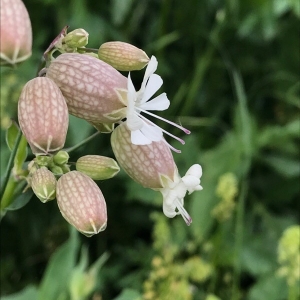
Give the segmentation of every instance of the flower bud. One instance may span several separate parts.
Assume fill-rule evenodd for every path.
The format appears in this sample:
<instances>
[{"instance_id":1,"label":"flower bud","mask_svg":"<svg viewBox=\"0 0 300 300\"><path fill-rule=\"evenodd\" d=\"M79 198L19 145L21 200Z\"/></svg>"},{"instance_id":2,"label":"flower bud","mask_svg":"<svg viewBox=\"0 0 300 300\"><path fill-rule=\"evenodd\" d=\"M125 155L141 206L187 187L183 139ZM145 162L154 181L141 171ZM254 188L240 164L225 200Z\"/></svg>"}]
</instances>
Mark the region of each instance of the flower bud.
<instances>
[{"instance_id":1,"label":"flower bud","mask_svg":"<svg viewBox=\"0 0 300 300\"><path fill-rule=\"evenodd\" d=\"M18 106L18 115L20 127L28 142L34 154L46 154L57 151L63 147L65 142L68 125L68 109L64 98L58 87L56 85L51 79L44 77L37 77L28 82L24 87L20 96Z\"/></svg>"},{"instance_id":2,"label":"flower bud","mask_svg":"<svg viewBox=\"0 0 300 300\"><path fill-rule=\"evenodd\" d=\"M146 66L149 62L149 58L146 53L142 50L130 44L123 42L116 41L112 42L108 42L101 45L98 52L98 57L105 62L109 64L115 68L120 71L127 71L140 70Z\"/></svg>"},{"instance_id":3,"label":"flower bud","mask_svg":"<svg viewBox=\"0 0 300 300\"><path fill-rule=\"evenodd\" d=\"M55 154L53 158L53 162L58 165L63 165L67 164L69 159L69 155L68 152L64 151L59 151L59 152Z\"/></svg>"},{"instance_id":4,"label":"flower bud","mask_svg":"<svg viewBox=\"0 0 300 300\"><path fill-rule=\"evenodd\" d=\"M62 167L54 165L55 166L50 166L50 168L51 172L52 172L56 175L60 175L64 174Z\"/></svg>"},{"instance_id":5,"label":"flower bud","mask_svg":"<svg viewBox=\"0 0 300 300\"><path fill-rule=\"evenodd\" d=\"M31 56L32 40L32 31L30 19L27 11L25 6L21 0L1 0L1 15L0 38L0 52L1 64L9 64L14 65L20 62L25 60Z\"/></svg>"},{"instance_id":6,"label":"flower bud","mask_svg":"<svg viewBox=\"0 0 300 300\"><path fill-rule=\"evenodd\" d=\"M73 53L64 53L56 58L49 66L46 76L54 81L60 89L66 100L69 111L74 116L87 120L95 125L101 123L114 123L120 120L126 116L126 106L120 94L127 94L127 78L125 77L112 67L106 63L100 60L88 55Z\"/></svg>"},{"instance_id":7,"label":"flower bud","mask_svg":"<svg viewBox=\"0 0 300 300\"><path fill-rule=\"evenodd\" d=\"M89 237L102 231L106 228L107 222L106 202L101 191L94 181L86 175L77 171L72 171L61 176L57 183L57 202L63 217L80 232Z\"/></svg>"},{"instance_id":8,"label":"flower bud","mask_svg":"<svg viewBox=\"0 0 300 300\"><path fill-rule=\"evenodd\" d=\"M38 166L43 167L41 166L48 167L52 162L52 157L47 156L43 155L38 155L34 160L34 161Z\"/></svg>"},{"instance_id":9,"label":"flower bud","mask_svg":"<svg viewBox=\"0 0 300 300\"><path fill-rule=\"evenodd\" d=\"M120 170L120 169L117 163L114 159L107 157L95 155L87 155L79 158L76 163L76 167L77 171L79 171L87 175L91 178L95 180L103 180L111 178L115 176Z\"/></svg>"},{"instance_id":10,"label":"flower bud","mask_svg":"<svg viewBox=\"0 0 300 300\"><path fill-rule=\"evenodd\" d=\"M35 194L41 201L41 202L45 203L51 200L55 199L56 193L56 179L53 173L49 171L46 167L42 167L34 172L32 175L31 180L31 186Z\"/></svg>"},{"instance_id":11,"label":"flower bud","mask_svg":"<svg viewBox=\"0 0 300 300\"><path fill-rule=\"evenodd\" d=\"M83 47L87 45L88 43L88 38L89 34L84 29L80 28L78 29L76 29L68 33L62 40L62 46L68 50L69 48L74 49L78 48L79 47Z\"/></svg>"}]
</instances>

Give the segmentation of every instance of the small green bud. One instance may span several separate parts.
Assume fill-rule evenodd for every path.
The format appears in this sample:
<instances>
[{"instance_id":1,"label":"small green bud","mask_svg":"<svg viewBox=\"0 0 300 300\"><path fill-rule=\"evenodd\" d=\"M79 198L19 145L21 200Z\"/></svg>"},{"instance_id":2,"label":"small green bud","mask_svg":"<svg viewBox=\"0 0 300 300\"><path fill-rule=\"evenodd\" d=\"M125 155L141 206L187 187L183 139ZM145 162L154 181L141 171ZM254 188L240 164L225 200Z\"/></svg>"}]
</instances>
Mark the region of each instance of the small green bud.
<instances>
[{"instance_id":1,"label":"small green bud","mask_svg":"<svg viewBox=\"0 0 300 300\"><path fill-rule=\"evenodd\" d=\"M83 47L87 45L88 43L88 38L89 34L84 29L80 28L78 29L76 29L70 32L62 39L62 43L63 47L70 48L75 49L73 48Z\"/></svg>"},{"instance_id":2,"label":"small green bud","mask_svg":"<svg viewBox=\"0 0 300 300\"><path fill-rule=\"evenodd\" d=\"M32 174L31 181L31 186L35 194L41 201L41 202L45 203L56 198L56 179L53 173L49 171L46 167L42 167Z\"/></svg>"},{"instance_id":3,"label":"small green bud","mask_svg":"<svg viewBox=\"0 0 300 300\"><path fill-rule=\"evenodd\" d=\"M98 52L98 57L105 62L109 64L119 71L127 71L140 70L146 66L149 62L149 58L146 53L142 50L130 44L117 41L112 42L108 42L101 45Z\"/></svg>"},{"instance_id":4,"label":"small green bud","mask_svg":"<svg viewBox=\"0 0 300 300\"><path fill-rule=\"evenodd\" d=\"M42 155L38 155L34 160L37 165L41 167L45 167L49 166L52 162L52 158L48 156Z\"/></svg>"},{"instance_id":5,"label":"small green bud","mask_svg":"<svg viewBox=\"0 0 300 300\"><path fill-rule=\"evenodd\" d=\"M61 167L61 168L64 174L70 172L70 168L69 165L64 165L62 166Z\"/></svg>"},{"instance_id":6,"label":"small green bud","mask_svg":"<svg viewBox=\"0 0 300 300\"><path fill-rule=\"evenodd\" d=\"M64 151L59 151L58 153L54 155L53 159L54 163L61 166L62 165L67 164L69 159L69 155L68 152Z\"/></svg>"},{"instance_id":7,"label":"small green bud","mask_svg":"<svg viewBox=\"0 0 300 300\"><path fill-rule=\"evenodd\" d=\"M56 175L60 175L64 174L63 169L59 166L54 166L50 167L50 170Z\"/></svg>"},{"instance_id":8,"label":"small green bud","mask_svg":"<svg viewBox=\"0 0 300 300\"><path fill-rule=\"evenodd\" d=\"M103 180L111 178L115 176L120 170L120 169L117 163L114 159L107 157L95 155L87 155L79 158L76 163L76 169L81 172L87 175L91 178L95 180Z\"/></svg>"}]
</instances>

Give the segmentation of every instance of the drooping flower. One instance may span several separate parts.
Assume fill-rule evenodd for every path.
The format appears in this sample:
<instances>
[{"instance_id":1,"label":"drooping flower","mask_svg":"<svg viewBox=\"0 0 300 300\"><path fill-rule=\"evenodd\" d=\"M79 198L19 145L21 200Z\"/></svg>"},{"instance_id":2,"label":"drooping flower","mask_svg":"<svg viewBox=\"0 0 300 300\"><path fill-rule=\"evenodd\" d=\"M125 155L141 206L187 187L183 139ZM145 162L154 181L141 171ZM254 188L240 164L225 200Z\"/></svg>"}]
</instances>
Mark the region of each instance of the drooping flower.
<instances>
[{"instance_id":1,"label":"drooping flower","mask_svg":"<svg viewBox=\"0 0 300 300\"><path fill-rule=\"evenodd\" d=\"M111 143L113 151L119 164L131 178L143 186L161 192L163 197L163 212L167 217L172 218L180 213L188 226L192 222L191 218L183 206L186 192L190 194L197 190L201 190L200 179L202 175L202 169L200 165L196 164L190 168L182 179L179 174L170 149L167 143L163 139L144 145L136 145L131 142L131 134L126 121L117 127L113 132L111 136Z\"/></svg>"},{"instance_id":2,"label":"drooping flower","mask_svg":"<svg viewBox=\"0 0 300 300\"><path fill-rule=\"evenodd\" d=\"M126 115L126 98L120 96L120 93L126 94L127 82L127 78L120 73L108 64L94 57L88 55L75 53L64 53L59 56L52 62L47 70L46 76L54 81L60 89L66 100L70 114L83 119L95 125L102 123L114 123L123 119Z\"/></svg>"},{"instance_id":3,"label":"drooping flower","mask_svg":"<svg viewBox=\"0 0 300 300\"><path fill-rule=\"evenodd\" d=\"M26 8L24 4L21 0L1 0L1 10L0 43L0 52L1 64L7 64L14 65L25 60L31 56L32 40L32 31L30 19Z\"/></svg>"},{"instance_id":4,"label":"drooping flower","mask_svg":"<svg viewBox=\"0 0 300 300\"><path fill-rule=\"evenodd\" d=\"M80 232L89 237L102 231L105 230L107 223L107 213L105 200L101 191L95 182L89 176L77 171L71 171L61 176L57 183L57 187L56 192L58 205L63 217Z\"/></svg>"},{"instance_id":5,"label":"drooping flower","mask_svg":"<svg viewBox=\"0 0 300 300\"><path fill-rule=\"evenodd\" d=\"M54 82L50 79L45 77L38 77L29 81L24 87L19 98L18 109L18 116L20 127L28 142L34 154L46 154L60 150L64 145L66 138L69 120L68 113L68 109L64 98L61 92Z\"/></svg>"},{"instance_id":6,"label":"drooping flower","mask_svg":"<svg viewBox=\"0 0 300 300\"><path fill-rule=\"evenodd\" d=\"M163 93L153 99L149 100L158 90L162 85L163 81L161 77L155 73L158 64L156 59L153 55L146 69L143 81L140 90L136 92L130 76L130 73L128 77L127 88L127 111L126 115L127 121L127 126L131 132L131 140L134 145L144 145L149 144L154 141L158 141L163 140L163 132L171 136L184 144L183 140L169 133L153 123L140 113L145 113L149 115L165 121L182 130L188 135L190 131L175 123L169 121L149 112L149 110L164 111L170 106L170 102L165 93ZM180 152L172 147L169 145L174 151Z\"/></svg>"}]
</instances>

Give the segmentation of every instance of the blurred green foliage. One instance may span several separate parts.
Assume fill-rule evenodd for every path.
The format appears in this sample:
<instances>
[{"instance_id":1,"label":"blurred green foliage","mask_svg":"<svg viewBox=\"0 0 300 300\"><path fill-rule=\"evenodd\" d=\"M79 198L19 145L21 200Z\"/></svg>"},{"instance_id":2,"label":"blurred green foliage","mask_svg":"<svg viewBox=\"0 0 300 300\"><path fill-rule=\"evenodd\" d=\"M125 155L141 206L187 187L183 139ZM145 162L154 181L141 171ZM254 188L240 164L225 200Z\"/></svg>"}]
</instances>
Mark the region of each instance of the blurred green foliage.
<instances>
[{"instance_id":1,"label":"blurred green foliage","mask_svg":"<svg viewBox=\"0 0 300 300\"><path fill-rule=\"evenodd\" d=\"M178 300L223 299L270 300L299 299L299 277L291 283L283 274L278 255L279 243L285 230L299 222L300 130L300 4L298 0L204 0L113 0L109 1L73 0L24 0L31 18L33 29L33 56L15 69L1 68L1 177L4 173L10 152L5 142L5 132L10 118L17 119L17 103L21 87L36 75L42 53L65 25L69 25L70 29L83 28L90 33L89 46L97 48L105 41L118 40L128 42L145 50L149 56L155 55L159 63L157 72L164 80L163 90L171 101L170 109L161 115L190 128L193 134L184 138L186 142L181 154L173 154L182 175L194 162L203 165L202 190L186 198L186 206L193 219L192 225L188 228L180 217L169 220L162 215L160 195L137 185L121 171L116 178L99 183L107 202L108 212L108 226L105 231L89 239L69 230L54 201L43 205L34 197L21 209L7 212L1 223L1 294L4 300L65 299L121 300L146 299ZM72 154L74 161L82 155L93 154L113 156L108 135L100 135ZM84 121L72 117L66 146L72 146L93 133L94 129ZM229 207L221 203L227 196L218 192L218 185L226 174L232 176L236 190L232 195ZM143 71L131 73L138 86L143 75ZM224 208L225 218L219 218L214 211ZM297 247L297 242L286 247ZM21 202L12 209L21 208Z\"/></svg>"}]
</instances>

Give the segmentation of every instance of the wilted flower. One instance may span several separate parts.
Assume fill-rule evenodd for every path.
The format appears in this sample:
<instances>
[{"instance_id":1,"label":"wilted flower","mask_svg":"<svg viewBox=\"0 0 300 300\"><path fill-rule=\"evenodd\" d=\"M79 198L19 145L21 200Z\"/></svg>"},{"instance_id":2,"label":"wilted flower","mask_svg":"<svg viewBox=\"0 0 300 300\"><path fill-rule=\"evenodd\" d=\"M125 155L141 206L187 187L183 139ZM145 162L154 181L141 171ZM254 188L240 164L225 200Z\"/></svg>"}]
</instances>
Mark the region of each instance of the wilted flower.
<instances>
[{"instance_id":1,"label":"wilted flower","mask_svg":"<svg viewBox=\"0 0 300 300\"><path fill-rule=\"evenodd\" d=\"M55 199L56 193L56 179L53 173L46 168L47 167L43 167L41 168L36 170L32 175L30 181L31 186L35 194L41 201L41 202L45 203L51 200Z\"/></svg>"},{"instance_id":2,"label":"wilted flower","mask_svg":"<svg viewBox=\"0 0 300 300\"><path fill-rule=\"evenodd\" d=\"M160 140L146 145L135 145L131 143L130 132L127 126L126 121L115 129L112 134L111 139L112 148L119 164L128 174L133 179L145 187L162 192L163 198L163 209L164 213L167 217L172 218L179 214L181 214L187 224L191 223L191 218L183 206L183 200L187 191L191 194L194 190L201 190L200 179L202 172L201 166L197 164L192 166L187 172L185 176L181 178L179 174L170 149L164 140Z\"/></svg>"},{"instance_id":3,"label":"wilted flower","mask_svg":"<svg viewBox=\"0 0 300 300\"><path fill-rule=\"evenodd\" d=\"M86 120L96 125L100 123L113 123L118 121L126 116L126 100L121 100L125 97L120 97L120 93L126 93L127 83L127 78L125 77L111 66L100 60L88 55L73 53L64 53L56 58L50 65L47 71L46 76L51 79L57 84L65 98L68 106L69 112L73 115Z\"/></svg>"},{"instance_id":4,"label":"wilted flower","mask_svg":"<svg viewBox=\"0 0 300 300\"><path fill-rule=\"evenodd\" d=\"M102 231L106 228L107 222L106 202L101 191L94 181L86 175L77 171L72 171L61 176L57 183L57 202L60 210L64 218L80 232L89 237Z\"/></svg>"},{"instance_id":5,"label":"wilted flower","mask_svg":"<svg viewBox=\"0 0 300 300\"><path fill-rule=\"evenodd\" d=\"M120 169L117 163L114 159L107 157L96 155L86 155L79 158L76 163L76 167L77 171L79 171L87 175L91 178L95 180L103 180L111 178L115 176L120 170Z\"/></svg>"},{"instance_id":6,"label":"wilted flower","mask_svg":"<svg viewBox=\"0 0 300 300\"><path fill-rule=\"evenodd\" d=\"M64 98L58 87L56 85L51 79L43 77L38 77L27 82L22 91L19 99L18 108L18 115L20 127L28 142L34 154L46 154L50 152L54 152L62 148L65 142L68 125L68 109Z\"/></svg>"},{"instance_id":7,"label":"wilted flower","mask_svg":"<svg viewBox=\"0 0 300 300\"><path fill-rule=\"evenodd\" d=\"M21 0L1 0L0 4L1 8L1 15L0 38L0 52L1 64L9 64L13 65L25 60L31 56L32 40L32 32L30 19L27 10L25 6Z\"/></svg>"},{"instance_id":8,"label":"wilted flower","mask_svg":"<svg viewBox=\"0 0 300 300\"><path fill-rule=\"evenodd\" d=\"M142 50L128 43L117 41L107 42L101 45L98 52L98 57L118 70L123 71L128 71L139 70L145 67L149 61L149 58L146 53Z\"/></svg>"},{"instance_id":9,"label":"wilted flower","mask_svg":"<svg viewBox=\"0 0 300 300\"><path fill-rule=\"evenodd\" d=\"M175 123L169 121L149 112L149 110L153 110L162 111L168 109L170 102L165 93L162 94L149 101L148 101L157 91L162 85L163 81L160 76L153 73L156 71L158 63L156 59L153 55L146 69L143 81L140 89L137 93L134 87L129 73L127 87L127 111L126 115L127 119L127 125L131 133L131 140L133 144L140 145L144 145L149 144L153 141L158 141L163 140L163 132L171 136L184 144L183 140L162 129L146 118L140 113L142 112L165 121L182 130L188 135L190 131ZM179 151L169 145L175 152L181 152Z\"/></svg>"}]
</instances>

